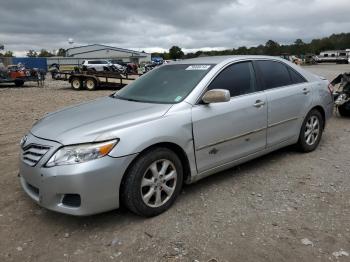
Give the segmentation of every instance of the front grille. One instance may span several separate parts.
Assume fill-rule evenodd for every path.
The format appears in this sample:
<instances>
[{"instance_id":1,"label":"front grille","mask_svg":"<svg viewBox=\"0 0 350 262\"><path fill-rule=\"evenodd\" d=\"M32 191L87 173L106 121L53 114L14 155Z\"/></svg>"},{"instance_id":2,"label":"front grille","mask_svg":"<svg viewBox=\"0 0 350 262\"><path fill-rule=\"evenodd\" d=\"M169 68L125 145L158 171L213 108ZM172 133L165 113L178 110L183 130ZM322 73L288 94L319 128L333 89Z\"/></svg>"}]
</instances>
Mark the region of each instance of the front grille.
<instances>
[{"instance_id":1,"label":"front grille","mask_svg":"<svg viewBox=\"0 0 350 262\"><path fill-rule=\"evenodd\" d=\"M48 151L49 151L50 147L36 144L31 144L23 148L22 159L25 163L31 166L35 166Z\"/></svg>"}]
</instances>

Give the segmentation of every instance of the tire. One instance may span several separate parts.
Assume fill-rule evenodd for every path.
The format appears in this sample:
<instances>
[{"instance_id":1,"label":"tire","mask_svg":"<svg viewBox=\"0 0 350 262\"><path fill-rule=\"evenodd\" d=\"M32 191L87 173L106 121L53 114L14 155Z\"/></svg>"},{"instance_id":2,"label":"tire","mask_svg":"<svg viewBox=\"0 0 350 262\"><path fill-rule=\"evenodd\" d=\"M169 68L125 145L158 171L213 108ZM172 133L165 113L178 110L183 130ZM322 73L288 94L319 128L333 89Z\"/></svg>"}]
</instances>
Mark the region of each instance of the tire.
<instances>
[{"instance_id":1,"label":"tire","mask_svg":"<svg viewBox=\"0 0 350 262\"><path fill-rule=\"evenodd\" d=\"M16 87L22 87L24 85L24 81L22 80L15 80L14 82Z\"/></svg>"},{"instance_id":2,"label":"tire","mask_svg":"<svg viewBox=\"0 0 350 262\"><path fill-rule=\"evenodd\" d=\"M344 117L350 117L350 102L348 102L338 107L338 111L341 116Z\"/></svg>"},{"instance_id":3,"label":"tire","mask_svg":"<svg viewBox=\"0 0 350 262\"><path fill-rule=\"evenodd\" d=\"M175 201L182 187L183 177L183 168L179 157L172 151L166 148L155 148L144 153L138 157L126 174L121 185L121 201L128 209L138 215L149 217L158 215L166 211Z\"/></svg>"},{"instance_id":4,"label":"tire","mask_svg":"<svg viewBox=\"0 0 350 262\"><path fill-rule=\"evenodd\" d=\"M83 86L83 84L81 80L82 79L80 79L76 77L72 79L71 82L71 87L75 90L81 90Z\"/></svg>"},{"instance_id":5,"label":"tire","mask_svg":"<svg viewBox=\"0 0 350 262\"><path fill-rule=\"evenodd\" d=\"M97 85L96 80L92 78L88 78L85 82L85 87L86 85L87 90L91 91L95 90Z\"/></svg>"},{"instance_id":6,"label":"tire","mask_svg":"<svg viewBox=\"0 0 350 262\"><path fill-rule=\"evenodd\" d=\"M309 152L314 151L317 147L321 139L323 131L324 123L323 117L319 111L315 109L312 109L305 118L300 131L298 143L297 144L299 148L302 152Z\"/></svg>"}]
</instances>

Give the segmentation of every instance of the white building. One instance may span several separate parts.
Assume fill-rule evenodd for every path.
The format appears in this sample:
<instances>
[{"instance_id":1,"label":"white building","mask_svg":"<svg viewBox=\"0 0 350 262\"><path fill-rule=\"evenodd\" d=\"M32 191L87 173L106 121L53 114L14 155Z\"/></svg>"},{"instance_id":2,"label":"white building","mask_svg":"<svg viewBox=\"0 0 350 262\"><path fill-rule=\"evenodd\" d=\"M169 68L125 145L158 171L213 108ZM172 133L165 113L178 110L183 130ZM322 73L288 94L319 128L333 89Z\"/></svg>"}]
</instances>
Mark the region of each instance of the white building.
<instances>
[{"instance_id":1,"label":"white building","mask_svg":"<svg viewBox=\"0 0 350 262\"><path fill-rule=\"evenodd\" d=\"M151 54L120 48L98 44L93 44L91 45L79 46L67 49L66 57L85 59L119 59L125 62L141 63L142 62L151 62Z\"/></svg>"}]
</instances>

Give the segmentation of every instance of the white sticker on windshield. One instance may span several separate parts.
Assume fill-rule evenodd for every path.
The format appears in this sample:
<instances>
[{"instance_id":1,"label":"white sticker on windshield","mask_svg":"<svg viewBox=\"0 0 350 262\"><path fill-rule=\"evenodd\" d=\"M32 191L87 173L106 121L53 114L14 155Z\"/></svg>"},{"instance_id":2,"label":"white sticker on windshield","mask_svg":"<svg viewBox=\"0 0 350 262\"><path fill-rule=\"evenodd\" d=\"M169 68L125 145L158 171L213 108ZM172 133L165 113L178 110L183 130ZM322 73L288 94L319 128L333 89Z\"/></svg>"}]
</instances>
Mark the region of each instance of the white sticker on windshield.
<instances>
[{"instance_id":1,"label":"white sticker on windshield","mask_svg":"<svg viewBox=\"0 0 350 262\"><path fill-rule=\"evenodd\" d=\"M192 65L188 66L185 70L208 70L210 67L210 65Z\"/></svg>"}]
</instances>

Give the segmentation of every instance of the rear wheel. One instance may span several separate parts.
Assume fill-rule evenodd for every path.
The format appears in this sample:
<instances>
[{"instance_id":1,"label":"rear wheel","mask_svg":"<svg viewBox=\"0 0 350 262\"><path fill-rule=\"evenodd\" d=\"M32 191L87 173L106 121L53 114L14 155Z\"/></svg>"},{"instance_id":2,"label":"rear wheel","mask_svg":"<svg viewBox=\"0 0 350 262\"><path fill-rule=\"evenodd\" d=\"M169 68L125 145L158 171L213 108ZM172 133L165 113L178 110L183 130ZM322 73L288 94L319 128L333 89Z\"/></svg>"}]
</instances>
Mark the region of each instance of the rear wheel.
<instances>
[{"instance_id":1,"label":"rear wheel","mask_svg":"<svg viewBox=\"0 0 350 262\"><path fill-rule=\"evenodd\" d=\"M85 85L86 83L86 88L90 91L95 90L96 88L96 84L97 86L96 80L91 78L89 78L87 79Z\"/></svg>"},{"instance_id":2,"label":"rear wheel","mask_svg":"<svg viewBox=\"0 0 350 262\"><path fill-rule=\"evenodd\" d=\"M321 139L323 131L324 122L321 114L318 110L314 109L312 109L305 118L301 128L299 138L298 145L301 151L306 152L310 152L316 149Z\"/></svg>"},{"instance_id":3,"label":"rear wheel","mask_svg":"<svg viewBox=\"0 0 350 262\"><path fill-rule=\"evenodd\" d=\"M71 86L74 90L78 90L82 89L83 85L82 81L81 80L81 79L75 77L75 79L74 77L71 81Z\"/></svg>"},{"instance_id":4,"label":"rear wheel","mask_svg":"<svg viewBox=\"0 0 350 262\"><path fill-rule=\"evenodd\" d=\"M128 209L137 214L148 217L155 216L167 210L173 203L181 190L183 178L183 171L181 162L177 155L172 151L166 148L156 148L140 156L131 167L121 185L121 198L124 204Z\"/></svg>"}]
</instances>

